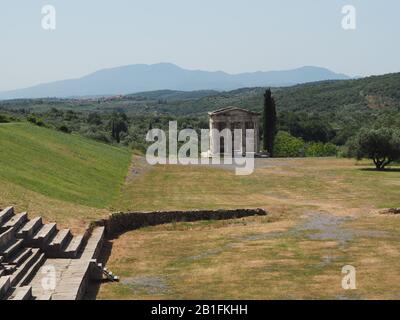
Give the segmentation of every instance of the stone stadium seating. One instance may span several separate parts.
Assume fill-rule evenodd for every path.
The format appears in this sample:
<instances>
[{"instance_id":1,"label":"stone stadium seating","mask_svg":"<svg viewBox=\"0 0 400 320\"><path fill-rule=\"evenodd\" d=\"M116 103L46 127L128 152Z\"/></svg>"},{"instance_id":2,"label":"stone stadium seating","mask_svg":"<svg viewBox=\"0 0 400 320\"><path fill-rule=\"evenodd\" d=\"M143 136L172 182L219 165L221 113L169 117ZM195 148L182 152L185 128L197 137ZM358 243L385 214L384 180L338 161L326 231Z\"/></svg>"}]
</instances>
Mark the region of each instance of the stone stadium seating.
<instances>
[{"instance_id":1,"label":"stone stadium seating","mask_svg":"<svg viewBox=\"0 0 400 320\"><path fill-rule=\"evenodd\" d=\"M69 229L58 229L56 223L43 223L41 216L29 220L26 212L16 214L12 206L0 211L0 299L18 300L43 299L79 299L83 297L89 279L94 275L99 278L98 264L96 260L100 250L104 236L104 228L100 227L81 235L73 236Z\"/></svg>"}]
</instances>

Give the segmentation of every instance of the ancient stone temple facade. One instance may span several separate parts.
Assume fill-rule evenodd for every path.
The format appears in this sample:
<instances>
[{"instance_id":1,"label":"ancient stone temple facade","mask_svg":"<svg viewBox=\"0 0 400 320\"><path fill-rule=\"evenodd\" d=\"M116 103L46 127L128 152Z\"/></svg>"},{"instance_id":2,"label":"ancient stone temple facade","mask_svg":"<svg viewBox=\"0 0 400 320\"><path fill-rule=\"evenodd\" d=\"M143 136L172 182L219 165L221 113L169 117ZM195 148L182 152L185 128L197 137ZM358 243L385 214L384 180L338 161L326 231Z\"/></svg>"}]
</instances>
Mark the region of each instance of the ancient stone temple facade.
<instances>
[{"instance_id":1,"label":"ancient stone temple facade","mask_svg":"<svg viewBox=\"0 0 400 320\"><path fill-rule=\"evenodd\" d=\"M259 128L260 124L260 114L258 113L235 107L229 107L209 113L210 139L210 156L233 154L234 155L244 155L251 152L258 153L260 150ZM234 129L242 129L242 139L234 139ZM227 146L225 142L227 138L232 139L232 150L226 150ZM254 129L254 135L246 138L246 129ZM222 135L224 129L230 129L232 134L231 136ZM219 134L214 129L218 130ZM249 142L251 145L247 145Z\"/></svg>"}]
</instances>

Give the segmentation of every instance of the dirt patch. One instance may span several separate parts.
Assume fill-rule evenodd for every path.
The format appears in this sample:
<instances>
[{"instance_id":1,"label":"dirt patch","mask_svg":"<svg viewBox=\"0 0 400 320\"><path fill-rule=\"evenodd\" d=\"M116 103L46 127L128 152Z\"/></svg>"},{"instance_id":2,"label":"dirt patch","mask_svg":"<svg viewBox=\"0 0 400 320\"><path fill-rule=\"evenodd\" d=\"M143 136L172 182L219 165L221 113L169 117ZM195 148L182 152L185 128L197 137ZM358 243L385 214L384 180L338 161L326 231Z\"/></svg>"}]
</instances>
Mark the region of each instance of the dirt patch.
<instances>
[{"instance_id":1,"label":"dirt patch","mask_svg":"<svg viewBox=\"0 0 400 320\"><path fill-rule=\"evenodd\" d=\"M363 237L376 238L389 236L389 233L385 231L364 229L350 229L345 227L344 224L348 222L354 221L355 218L351 216L339 216L327 213L314 213L309 216L304 223L295 228L299 231L308 232L307 237L312 240L330 240L337 241L342 246L346 245L350 241L357 237Z\"/></svg>"},{"instance_id":2,"label":"dirt patch","mask_svg":"<svg viewBox=\"0 0 400 320\"><path fill-rule=\"evenodd\" d=\"M168 292L168 286L166 281L164 277L156 276L142 276L144 277L127 278L122 280L121 283L127 286L131 289L136 292L143 291L147 294L154 295L164 294Z\"/></svg>"},{"instance_id":3,"label":"dirt patch","mask_svg":"<svg viewBox=\"0 0 400 320\"><path fill-rule=\"evenodd\" d=\"M327 213L317 213L311 215L305 222L299 225L296 229L299 231L312 231L308 234L308 238L314 240L333 240L338 242L343 245L354 238L354 232L350 230L345 229L341 228L344 223L352 220L352 218L348 216L343 217L339 216L332 215Z\"/></svg>"},{"instance_id":4,"label":"dirt patch","mask_svg":"<svg viewBox=\"0 0 400 320\"><path fill-rule=\"evenodd\" d=\"M324 255L326 256L322 256L321 262L317 265L317 267L322 268L323 268L330 265L331 264L336 260L336 257L335 257L328 255Z\"/></svg>"},{"instance_id":5,"label":"dirt patch","mask_svg":"<svg viewBox=\"0 0 400 320\"><path fill-rule=\"evenodd\" d=\"M126 183L133 181L147 172L151 169L151 167L147 162L145 157L134 155L132 159L132 162L128 173L126 177Z\"/></svg>"},{"instance_id":6,"label":"dirt patch","mask_svg":"<svg viewBox=\"0 0 400 320\"><path fill-rule=\"evenodd\" d=\"M252 234L234 238L233 241L223 246L205 251L195 256L187 257L191 260L198 260L219 254L243 243L274 239L278 239L284 237L304 237L305 239L322 241L319 246L323 247L334 248L337 244L342 247L346 245L354 239L359 237L378 238L389 236L389 233L385 231L364 229L351 229L344 226L345 223L353 221L355 218L351 216L339 216L332 214L323 212L321 213L312 213L305 216L305 220L292 228L284 231L272 231ZM320 266L325 266L330 264L338 257L330 256L323 256Z\"/></svg>"}]
</instances>

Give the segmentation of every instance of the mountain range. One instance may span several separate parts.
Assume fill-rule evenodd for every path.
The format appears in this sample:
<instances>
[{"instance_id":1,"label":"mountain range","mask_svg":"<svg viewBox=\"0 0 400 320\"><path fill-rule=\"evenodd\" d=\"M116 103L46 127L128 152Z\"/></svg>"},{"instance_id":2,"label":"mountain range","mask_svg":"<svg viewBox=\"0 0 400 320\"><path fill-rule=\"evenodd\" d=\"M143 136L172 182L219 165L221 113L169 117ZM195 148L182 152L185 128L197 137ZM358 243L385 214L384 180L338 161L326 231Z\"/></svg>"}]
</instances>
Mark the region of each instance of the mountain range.
<instances>
[{"instance_id":1,"label":"mountain range","mask_svg":"<svg viewBox=\"0 0 400 320\"><path fill-rule=\"evenodd\" d=\"M53 97L63 98L72 97L104 96L128 94L165 89L186 91L201 90L232 90L247 87L264 87L268 86L275 87L289 86L298 84L328 80L338 80L351 79L347 75L339 74L325 68L311 66L307 66L291 70L230 74L220 71L215 72L196 70L188 70L169 63L161 63L152 65L138 64L101 70L80 78L46 83L26 88L3 92L0 92L0 99L38 98Z\"/></svg>"}]
</instances>

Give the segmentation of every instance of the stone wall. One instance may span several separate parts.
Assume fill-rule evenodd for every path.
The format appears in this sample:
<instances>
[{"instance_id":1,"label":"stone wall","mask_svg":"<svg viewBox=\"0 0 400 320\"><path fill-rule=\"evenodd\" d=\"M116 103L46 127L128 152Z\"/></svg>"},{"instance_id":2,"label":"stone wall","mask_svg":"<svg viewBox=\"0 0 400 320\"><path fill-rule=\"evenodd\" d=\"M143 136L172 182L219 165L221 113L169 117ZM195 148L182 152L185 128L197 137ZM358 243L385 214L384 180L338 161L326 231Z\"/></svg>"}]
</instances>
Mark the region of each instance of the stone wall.
<instances>
[{"instance_id":1,"label":"stone wall","mask_svg":"<svg viewBox=\"0 0 400 320\"><path fill-rule=\"evenodd\" d=\"M394 215L400 215L400 208L389 208L391 209L387 209L379 210L378 212L379 214Z\"/></svg>"},{"instance_id":2,"label":"stone wall","mask_svg":"<svg viewBox=\"0 0 400 320\"><path fill-rule=\"evenodd\" d=\"M104 226L107 237L112 237L125 232L148 226L152 226L175 222L190 222L202 220L226 220L258 215L263 216L267 215L266 211L262 209L237 209L235 210L210 210L188 211L153 212L141 212L119 213L111 214L108 219L103 219L92 223L91 227Z\"/></svg>"}]
</instances>

